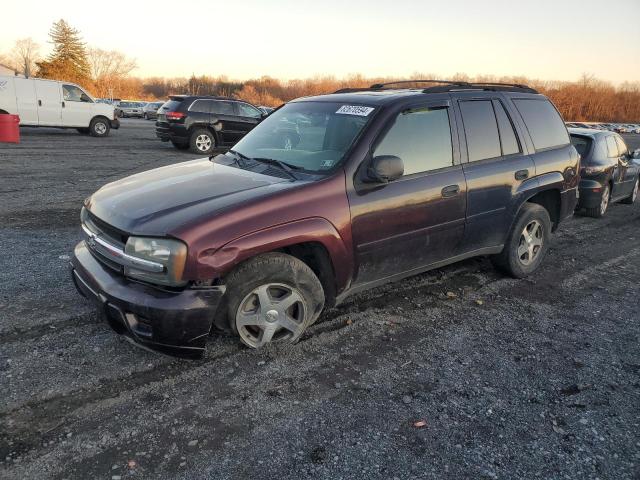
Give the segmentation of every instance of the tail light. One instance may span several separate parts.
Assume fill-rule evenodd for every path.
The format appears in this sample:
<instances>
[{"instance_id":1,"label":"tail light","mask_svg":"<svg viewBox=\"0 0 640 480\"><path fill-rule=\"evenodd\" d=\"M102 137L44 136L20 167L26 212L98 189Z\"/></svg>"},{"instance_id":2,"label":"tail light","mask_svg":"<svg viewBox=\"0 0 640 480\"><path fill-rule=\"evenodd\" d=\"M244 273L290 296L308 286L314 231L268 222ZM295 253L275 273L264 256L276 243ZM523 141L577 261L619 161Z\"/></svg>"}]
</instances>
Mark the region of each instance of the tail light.
<instances>
[{"instance_id":1,"label":"tail light","mask_svg":"<svg viewBox=\"0 0 640 480\"><path fill-rule=\"evenodd\" d=\"M185 114L181 112L169 111L171 112L166 112L165 115L168 120L178 121L184 118Z\"/></svg>"}]
</instances>

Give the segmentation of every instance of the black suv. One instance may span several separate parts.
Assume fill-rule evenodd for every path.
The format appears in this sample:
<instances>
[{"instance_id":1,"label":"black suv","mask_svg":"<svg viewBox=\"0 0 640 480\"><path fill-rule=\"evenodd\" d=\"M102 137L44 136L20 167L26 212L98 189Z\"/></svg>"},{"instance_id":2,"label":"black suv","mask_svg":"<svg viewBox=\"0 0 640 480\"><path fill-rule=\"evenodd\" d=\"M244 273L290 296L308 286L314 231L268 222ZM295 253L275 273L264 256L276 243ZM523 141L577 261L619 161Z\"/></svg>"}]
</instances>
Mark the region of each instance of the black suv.
<instances>
[{"instance_id":1,"label":"black suv","mask_svg":"<svg viewBox=\"0 0 640 480\"><path fill-rule=\"evenodd\" d=\"M170 141L177 148L183 150L189 149L195 153L209 154L217 147L229 147L236 143L260 122L265 115L262 111L250 104L239 100L222 97L173 95L158 111L158 118L156 124L156 135L163 141Z\"/></svg>"}]
</instances>

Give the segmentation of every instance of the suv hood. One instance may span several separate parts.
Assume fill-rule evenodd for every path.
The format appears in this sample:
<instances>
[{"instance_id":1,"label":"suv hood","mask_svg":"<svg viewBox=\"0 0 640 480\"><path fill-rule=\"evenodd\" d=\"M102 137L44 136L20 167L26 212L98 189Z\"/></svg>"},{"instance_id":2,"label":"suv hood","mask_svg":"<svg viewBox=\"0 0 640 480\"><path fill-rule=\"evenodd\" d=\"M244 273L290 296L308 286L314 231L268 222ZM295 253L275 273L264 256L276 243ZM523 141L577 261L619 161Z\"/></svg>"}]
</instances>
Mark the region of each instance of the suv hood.
<instances>
[{"instance_id":1,"label":"suv hood","mask_svg":"<svg viewBox=\"0 0 640 480\"><path fill-rule=\"evenodd\" d=\"M85 207L96 216L108 224L126 233L134 234L162 236L189 222L212 215L235 205L287 188L297 183L283 179L219 164L213 163L207 159L201 159L159 168L133 175L106 185L89 197L85 202Z\"/></svg>"}]
</instances>

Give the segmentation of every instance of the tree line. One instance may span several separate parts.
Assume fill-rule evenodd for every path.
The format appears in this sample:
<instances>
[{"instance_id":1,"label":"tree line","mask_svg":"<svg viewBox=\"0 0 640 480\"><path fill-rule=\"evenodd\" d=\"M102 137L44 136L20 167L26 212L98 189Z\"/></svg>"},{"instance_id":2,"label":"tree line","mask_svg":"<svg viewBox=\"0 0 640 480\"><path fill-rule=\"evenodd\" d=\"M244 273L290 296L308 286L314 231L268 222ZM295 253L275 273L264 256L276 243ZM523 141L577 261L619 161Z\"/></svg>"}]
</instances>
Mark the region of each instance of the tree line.
<instances>
[{"instance_id":1,"label":"tree line","mask_svg":"<svg viewBox=\"0 0 640 480\"><path fill-rule=\"evenodd\" d=\"M147 100L161 100L176 94L211 95L238 98L254 104L274 107L298 97L328 93L347 87L359 88L382 82L397 80L397 78L368 78L361 75L353 75L340 79L329 76L284 81L266 76L242 81L232 80L225 76L192 76L188 78L174 78L158 77L142 78L131 75L137 66L135 61L120 52L87 46L82 39L80 32L62 19L54 23L49 33L52 52L46 57L40 56L40 46L30 38L19 39L10 53L0 56L0 62L9 65L21 74L74 82L80 85L98 98L121 98ZM640 82L626 82L617 86L586 74L575 82L535 80L523 77L469 76L465 74L457 74L451 79L461 81L519 83L532 86L551 99L567 121L624 122L640 123ZM412 78L438 78L434 74L415 73Z\"/></svg>"}]
</instances>

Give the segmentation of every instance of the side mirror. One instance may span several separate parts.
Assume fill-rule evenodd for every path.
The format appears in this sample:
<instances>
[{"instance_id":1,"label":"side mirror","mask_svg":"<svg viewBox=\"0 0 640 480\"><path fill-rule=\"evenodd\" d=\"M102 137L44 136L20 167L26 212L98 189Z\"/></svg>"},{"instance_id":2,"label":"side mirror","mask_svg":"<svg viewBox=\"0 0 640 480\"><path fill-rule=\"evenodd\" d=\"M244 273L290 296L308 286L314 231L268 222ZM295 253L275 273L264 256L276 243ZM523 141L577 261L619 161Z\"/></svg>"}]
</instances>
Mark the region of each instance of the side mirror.
<instances>
[{"instance_id":1,"label":"side mirror","mask_svg":"<svg viewBox=\"0 0 640 480\"><path fill-rule=\"evenodd\" d=\"M402 159L396 156L388 155L383 155L374 157L367 171L367 176L371 182L386 183L396 180L404 175L404 165Z\"/></svg>"},{"instance_id":2,"label":"side mirror","mask_svg":"<svg viewBox=\"0 0 640 480\"><path fill-rule=\"evenodd\" d=\"M630 155L632 159L640 159L640 148L631 152L631 155Z\"/></svg>"},{"instance_id":3,"label":"side mirror","mask_svg":"<svg viewBox=\"0 0 640 480\"><path fill-rule=\"evenodd\" d=\"M91 100L90 97L85 93L82 93L81 96L81 101L84 102L89 102L90 104Z\"/></svg>"}]
</instances>

